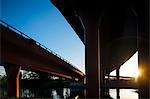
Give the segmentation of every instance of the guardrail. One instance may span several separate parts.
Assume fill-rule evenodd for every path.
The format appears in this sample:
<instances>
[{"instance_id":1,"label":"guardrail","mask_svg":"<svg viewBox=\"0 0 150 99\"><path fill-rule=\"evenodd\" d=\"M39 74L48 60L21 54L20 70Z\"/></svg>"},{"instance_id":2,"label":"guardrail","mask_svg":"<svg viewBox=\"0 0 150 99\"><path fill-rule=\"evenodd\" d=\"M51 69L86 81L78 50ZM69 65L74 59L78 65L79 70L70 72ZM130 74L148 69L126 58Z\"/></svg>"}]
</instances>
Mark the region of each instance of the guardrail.
<instances>
[{"instance_id":1,"label":"guardrail","mask_svg":"<svg viewBox=\"0 0 150 99\"><path fill-rule=\"evenodd\" d=\"M76 69L78 69L76 67L67 60L62 57L56 53L45 46L38 42L33 39L24 33L20 31L12 26L1 20L0 19L0 24L4 25L5 26L13 31L17 33L21 36L31 40L35 42L36 42L37 45L43 48L49 52L56 56L70 65Z\"/></svg>"}]
</instances>

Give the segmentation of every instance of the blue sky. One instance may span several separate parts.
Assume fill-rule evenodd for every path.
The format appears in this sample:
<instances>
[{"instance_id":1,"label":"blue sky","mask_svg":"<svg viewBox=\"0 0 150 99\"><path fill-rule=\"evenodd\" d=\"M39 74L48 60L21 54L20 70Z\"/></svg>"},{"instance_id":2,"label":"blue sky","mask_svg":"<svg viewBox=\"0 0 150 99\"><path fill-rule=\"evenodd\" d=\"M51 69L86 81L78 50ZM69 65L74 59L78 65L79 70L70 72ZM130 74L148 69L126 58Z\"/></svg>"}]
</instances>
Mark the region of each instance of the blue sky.
<instances>
[{"instance_id":1,"label":"blue sky","mask_svg":"<svg viewBox=\"0 0 150 99\"><path fill-rule=\"evenodd\" d=\"M74 31L65 19L58 10L54 7L50 1L51 0L1 0L1 19L7 23L11 25L21 31L28 35L32 38L41 43L67 60L84 72L85 71L84 67L85 63L84 56L84 46Z\"/></svg>"}]
</instances>

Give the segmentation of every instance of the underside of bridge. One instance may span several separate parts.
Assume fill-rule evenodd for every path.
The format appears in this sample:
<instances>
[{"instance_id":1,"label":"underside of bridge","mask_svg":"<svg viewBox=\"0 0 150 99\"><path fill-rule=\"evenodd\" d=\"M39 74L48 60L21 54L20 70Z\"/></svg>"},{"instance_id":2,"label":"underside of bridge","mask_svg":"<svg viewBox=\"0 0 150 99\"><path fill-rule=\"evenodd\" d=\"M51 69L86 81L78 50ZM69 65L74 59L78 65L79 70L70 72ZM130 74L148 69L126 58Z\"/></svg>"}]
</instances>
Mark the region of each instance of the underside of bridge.
<instances>
[{"instance_id":1,"label":"underside of bridge","mask_svg":"<svg viewBox=\"0 0 150 99\"><path fill-rule=\"evenodd\" d=\"M142 98L149 98L150 79L149 78L150 75L149 70L150 70L149 45L149 0L138 0L140 1L132 0L101 0L97 1L77 0L52 0L52 2L58 9L66 19L75 31L85 46L85 56L86 78L86 98L96 98L101 96L105 96L105 81L104 79L105 75L116 69L119 69L121 65L127 61L137 50L139 54L139 67L143 70L142 74L139 78L139 96Z\"/></svg>"}]
</instances>

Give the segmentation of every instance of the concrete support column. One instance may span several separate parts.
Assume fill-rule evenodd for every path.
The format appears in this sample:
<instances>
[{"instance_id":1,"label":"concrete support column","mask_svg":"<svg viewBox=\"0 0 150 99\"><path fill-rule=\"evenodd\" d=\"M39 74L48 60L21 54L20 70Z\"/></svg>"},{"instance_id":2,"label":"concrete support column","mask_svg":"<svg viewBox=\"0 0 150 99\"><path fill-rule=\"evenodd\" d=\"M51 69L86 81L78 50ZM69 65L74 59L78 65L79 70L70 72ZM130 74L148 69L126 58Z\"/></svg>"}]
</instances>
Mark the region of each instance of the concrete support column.
<instances>
[{"instance_id":1,"label":"concrete support column","mask_svg":"<svg viewBox=\"0 0 150 99\"><path fill-rule=\"evenodd\" d=\"M118 68L117 70L116 68L116 72L117 82L120 78L120 68ZM117 96L116 94L117 98L118 99L120 99L120 89L118 87L116 90Z\"/></svg>"},{"instance_id":2,"label":"concrete support column","mask_svg":"<svg viewBox=\"0 0 150 99\"><path fill-rule=\"evenodd\" d=\"M117 96L116 94L117 97L115 98L120 99L120 89L118 87L116 90Z\"/></svg>"},{"instance_id":3,"label":"concrete support column","mask_svg":"<svg viewBox=\"0 0 150 99\"><path fill-rule=\"evenodd\" d=\"M149 45L150 47L149 43L150 45L149 40L149 33L147 32L148 33L144 32L146 33L141 32L140 34L139 32L139 36L144 36L145 34L145 36L142 40L142 38L138 40L138 48L139 46L138 53L138 59L139 59L138 61L139 69L141 72L140 76L138 82L139 80L139 94L140 98L150 98L150 55L149 57L150 53L150 50Z\"/></svg>"},{"instance_id":4,"label":"concrete support column","mask_svg":"<svg viewBox=\"0 0 150 99\"><path fill-rule=\"evenodd\" d=\"M150 55L149 57L150 53L149 43L144 41L139 40L138 42L139 42L138 58L139 60L138 59L139 64L139 68L141 72L140 76L138 82L139 80L139 94L140 98L150 98ZM148 41L148 38L147 39Z\"/></svg>"},{"instance_id":5,"label":"concrete support column","mask_svg":"<svg viewBox=\"0 0 150 99\"><path fill-rule=\"evenodd\" d=\"M86 77L86 97L89 98L100 98L100 63L99 48L100 50L99 45L99 35L98 28L97 24L98 22L95 17L85 17L87 18L86 22L87 22L86 26L87 24L86 33L87 34L86 37L85 55Z\"/></svg>"},{"instance_id":6,"label":"concrete support column","mask_svg":"<svg viewBox=\"0 0 150 99\"><path fill-rule=\"evenodd\" d=\"M109 86L110 74L108 74L108 77L106 81L106 96L110 97L108 96L110 96L109 91Z\"/></svg>"},{"instance_id":7,"label":"concrete support column","mask_svg":"<svg viewBox=\"0 0 150 99\"><path fill-rule=\"evenodd\" d=\"M5 69L7 76L7 93L8 97L14 97L19 98L20 92L20 87L19 84L20 86L19 82L20 78L19 80L20 72L21 67L20 66L12 65L7 65L6 64Z\"/></svg>"},{"instance_id":8,"label":"concrete support column","mask_svg":"<svg viewBox=\"0 0 150 99\"><path fill-rule=\"evenodd\" d=\"M120 79L120 69L116 69L116 73L117 81ZM120 89L118 87L116 90L117 96L116 94L117 97L115 98L120 99Z\"/></svg>"},{"instance_id":9,"label":"concrete support column","mask_svg":"<svg viewBox=\"0 0 150 99\"><path fill-rule=\"evenodd\" d=\"M138 13L138 31L139 29L138 34L138 62L139 68L141 72L141 74L138 80L139 86L139 98L142 99L144 98L149 99L150 97L150 42L149 25L149 0L145 0L145 2L140 3L140 7L142 4L142 8L138 8L141 9Z\"/></svg>"},{"instance_id":10,"label":"concrete support column","mask_svg":"<svg viewBox=\"0 0 150 99\"><path fill-rule=\"evenodd\" d=\"M116 69L116 72L117 80L121 79L120 78L120 68L118 69Z\"/></svg>"},{"instance_id":11,"label":"concrete support column","mask_svg":"<svg viewBox=\"0 0 150 99\"><path fill-rule=\"evenodd\" d=\"M100 96L102 97L106 97L107 95L107 90L106 86L107 88L106 84L105 75L105 70L104 66L101 65L101 69L100 74L101 72L100 77Z\"/></svg>"}]
</instances>

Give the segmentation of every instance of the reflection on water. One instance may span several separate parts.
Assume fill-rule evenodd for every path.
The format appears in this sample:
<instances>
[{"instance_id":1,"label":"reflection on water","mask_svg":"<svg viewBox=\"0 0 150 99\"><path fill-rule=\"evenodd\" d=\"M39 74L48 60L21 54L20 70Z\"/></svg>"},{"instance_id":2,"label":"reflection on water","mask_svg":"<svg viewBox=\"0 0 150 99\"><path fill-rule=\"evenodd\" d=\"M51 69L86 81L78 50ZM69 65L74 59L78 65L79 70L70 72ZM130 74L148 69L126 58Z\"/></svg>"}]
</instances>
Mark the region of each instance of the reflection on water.
<instances>
[{"instance_id":1,"label":"reflection on water","mask_svg":"<svg viewBox=\"0 0 150 99\"><path fill-rule=\"evenodd\" d=\"M138 93L137 93L137 89L111 89L109 91L110 92L110 95L113 99L118 99L120 97L120 99L138 99ZM119 92L119 94L117 95L117 92ZM119 95L119 96L118 95Z\"/></svg>"},{"instance_id":2,"label":"reflection on water","mask_svg":"<svg viewBox=\"0 0 150 99\"><path fill-rule=\"evenodd\" d=\"M82 89L76 88L78 89L72 88L63 88L61 92L63 93L63 94L61 97L59 92L61 91L58 92L57 90L53 89L51 93L51 98L54 99L73 99L84 98L84 90Z\"/></svg>"},{"instance_id":3,"label":"reflection on water","mask_svg":"<svg viewBox=\"0 0 150 99\"><path fill-rule=\"evenodd\" d=\"M109 93L112 98L115 99L138 99L138 96L137 89L109 89ZM70 89L68 88L63 88L63 93L64 99L65 99L69 98L71 93L70 94ZM52 98L55 99L61 99L61 97L57 94L56 90L53 90L52 93Z\"/></svg>"},{"instance_id":4,"label":"reflection on water","mask_svg":"<svg viewBox=\"0 0 150 99\"><path fill-rule=\"evenodd\" d=\"M47 98L58 99L71 99L77 97L82 98L84 98L84 93L80 90L68 88L61 88L61 90L60 88L58 92L58 89L52 89L52 91L50 93L50 97ZM109 94L112 99L138 99L138 95L137 91L139 90L135 89L109 89ZM33 93L32 93L28 90L30 89L26 89L23 94L25 94L21 97L29 97L27 98L32 97L37 97L33 95L35 94ZM79 98L75 98L77 99Z\"/></svg>"},{"instance_id":5,"label":"reflection on water","mask_svg":"<svg viewBox=\"0 0 150 99\"><path fill-rule=\"evenodd\" d=\"M68 88L63 88L63 98L66 99L70 97L70 89ZM56 90L53 89L51 93L51 98L54 99L61 99L60 95L58 94Z\"/></svg>"}]
</instances>

